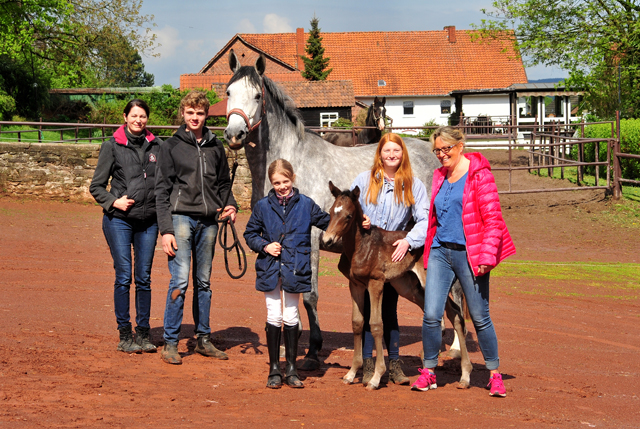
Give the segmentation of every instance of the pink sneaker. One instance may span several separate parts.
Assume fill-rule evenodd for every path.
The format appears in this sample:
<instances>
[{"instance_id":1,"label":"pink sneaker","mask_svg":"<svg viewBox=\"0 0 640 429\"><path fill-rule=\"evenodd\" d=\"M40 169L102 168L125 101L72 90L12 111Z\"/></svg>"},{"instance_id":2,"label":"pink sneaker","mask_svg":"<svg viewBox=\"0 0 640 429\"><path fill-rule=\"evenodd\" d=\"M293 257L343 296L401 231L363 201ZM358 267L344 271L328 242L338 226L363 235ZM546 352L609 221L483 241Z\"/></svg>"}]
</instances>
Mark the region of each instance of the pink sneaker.
<instances>
[{"instance_id":1,"label":"pink sneaker","mask_svg":"<svg viewBox=\"0 0 640 429\"><path fill-rule=\"evenodd\" d=\"M421 374L420 376L412 386L411 389L413 390L426 391L430 389L437 389L436 378L436 374L432 373L427 369L418 369Z\"/></svg>"},{"instance_id":2,"label":"pink sneaker","mask_svg":"<svg viewBox=\"0 0 640 429\"><path fill-rule=\"evenodd\" d=\"M501 374L497 373L492 375L487 386L490 390L490 396L506 397L506 390L504 386Z\"/></svg>"}]
</instances>

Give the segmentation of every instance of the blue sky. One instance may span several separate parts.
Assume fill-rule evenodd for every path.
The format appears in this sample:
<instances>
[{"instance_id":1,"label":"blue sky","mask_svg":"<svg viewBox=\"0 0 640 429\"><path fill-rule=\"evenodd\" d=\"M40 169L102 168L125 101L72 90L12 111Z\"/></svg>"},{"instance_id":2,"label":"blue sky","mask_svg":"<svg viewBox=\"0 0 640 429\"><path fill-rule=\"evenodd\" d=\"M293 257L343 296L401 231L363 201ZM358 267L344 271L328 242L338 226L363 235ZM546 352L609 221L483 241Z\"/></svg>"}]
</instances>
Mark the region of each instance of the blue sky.
<instances>
[{"instance_id":1,"label":"blue sky","mask_svg":"<svg viewBox=\"0 0 640 429\"><path fill-rule=\"evenodd\" d=\"M415 31L442 30L444 26L453 25L458 29L470 29L470 23L479 23L486 16L481 12L481 8L491 9L491 1L475 0L428 1L422 0L341 0L330 0L318 1L296 0L256 1L252 0L218 1L192 0L184 2L173 0L146 0L143 4L141 13L153 15L155 26L151 31L157 35L157 42L161 45L156 50L158 57L149 56L143 57L146 71L154 73L156 85L169 84L179 87L179 75L186 73L196 73L237 33L267 33L294 32L297 27L309 28L309 22L314 14L319 18L321 32L378 31ZM540 67L527 67L528 79L565 77L566 73L560 69Z\"/></svg>"}]
</instances>

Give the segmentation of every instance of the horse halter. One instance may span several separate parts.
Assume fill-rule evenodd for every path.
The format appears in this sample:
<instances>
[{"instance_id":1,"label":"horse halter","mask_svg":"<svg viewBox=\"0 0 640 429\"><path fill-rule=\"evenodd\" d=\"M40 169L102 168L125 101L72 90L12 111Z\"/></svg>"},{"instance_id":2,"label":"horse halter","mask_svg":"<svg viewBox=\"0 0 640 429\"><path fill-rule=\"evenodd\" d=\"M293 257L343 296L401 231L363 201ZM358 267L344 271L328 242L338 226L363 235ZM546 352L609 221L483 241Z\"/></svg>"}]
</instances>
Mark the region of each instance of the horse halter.
<instances>
[{"instance_id":1,"label":"horse halter","mask_svg":"<svg viewBox=\"0 0 640 429\"><path fill-rule=\"evenodd\" d=\"M252 126L248 117L245 112L241 109L237 108L232 109L228 112L227 112L226 116L227 122L232 114L236 114L240 116L244 121L246 125L248 130L247 134L249 134L257 128L258 128L261 123L263 118L266 113L265 88L263 82L262 87L262 109L260 119L257 123Z\"/></svg>"}]
</instances>

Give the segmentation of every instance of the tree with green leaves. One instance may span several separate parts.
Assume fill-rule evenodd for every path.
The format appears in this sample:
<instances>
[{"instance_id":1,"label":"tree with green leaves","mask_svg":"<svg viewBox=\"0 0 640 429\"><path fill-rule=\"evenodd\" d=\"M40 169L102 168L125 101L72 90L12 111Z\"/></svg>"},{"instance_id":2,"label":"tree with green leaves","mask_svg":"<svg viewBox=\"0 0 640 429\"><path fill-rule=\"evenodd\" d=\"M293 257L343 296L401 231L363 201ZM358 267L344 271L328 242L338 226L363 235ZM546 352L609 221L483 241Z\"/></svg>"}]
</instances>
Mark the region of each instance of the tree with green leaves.
<instances>
[{"instance_id":1,"label":"tree with green leaves","mask_svg":"<svg viewBox=\"0 0 640 429\"><path fill-rule=\"evenodd\" d=\"M302 76L306 79L312 81L317 81L326 80L332 69L327 69L329 64L330 58L324 58L324 52L325 50L322 45L322 38L320 34L319 19L314 15L313 19L310 21L311 27L305 49L308 56L301 56L305 65L305 69L302 73Z\"/></svg>"},{"instance_id":2,"label":"tree with green leaves","mask_svg":"<svg viewBox=\"0 0 640 429\"><path fill-rule=\"evenodd\" d=\"M516 47L530 65L556 66L569 71L569 78L564 82L567 86L585 90L585 108L601 118L611 118L619 108L626 117L640 117L640 3L636 0L495 0L492 10L482 10L489 17L474 28L480 29L479 36L486 41L491 41L505 30L514 29ZM618 103L618 87L621 95L621 103Z\"/></svg>"},{"instance_id":3,"label":"tree with green leaves","mask_svg":"<svg viewBox=\"0 0 640 429\"><path fill-rule=\"evenodd\" d=\"M0 62L5 64L5 69L18 72L21 76L5 79L5 86L0 87L7 95L16 101L24 99L35 100L37 104L16 102L18 113L34 117L40 109L37 99L46 97L46 90L51 87L129 86L130 81L137 85L140 80L149 82L151 76L146 76L140 61L136 61L135 55L153 53L155 36L151 32L150 25L154 17L139 14L142 0L0 0Z\"/></svg>"}]
</instances>

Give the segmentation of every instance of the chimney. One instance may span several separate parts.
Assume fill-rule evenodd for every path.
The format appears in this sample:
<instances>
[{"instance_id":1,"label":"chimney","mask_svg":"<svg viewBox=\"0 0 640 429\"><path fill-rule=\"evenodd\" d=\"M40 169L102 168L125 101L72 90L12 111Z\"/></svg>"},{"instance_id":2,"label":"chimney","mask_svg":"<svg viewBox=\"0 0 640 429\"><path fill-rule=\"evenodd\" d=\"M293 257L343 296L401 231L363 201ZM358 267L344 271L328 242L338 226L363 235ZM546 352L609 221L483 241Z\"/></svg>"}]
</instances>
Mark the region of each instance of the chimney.
<instances>
[{"instance_id":1,"label":"chimney","mask_svg":"<svg viewBox=\"0 0 640 429\"><path fill-rule=\"evenodd\" d=\"M298 70L304 70L304 62L301 57L301 56L305 54L305 50L304 29L302 28L296 28L296 44L297 66Z\"/></svg>"},{"instance_id":2,"label":"chimney","mask_svg":"<svg viewBox=\"0 0 640 429\"><path fill-rule=\"evenodd\" d=\"M456 33L455 26L446 26L445 25L444 30L447 30L447 37L450 43L456 43Z\"/></svg>"}]
</instances>

